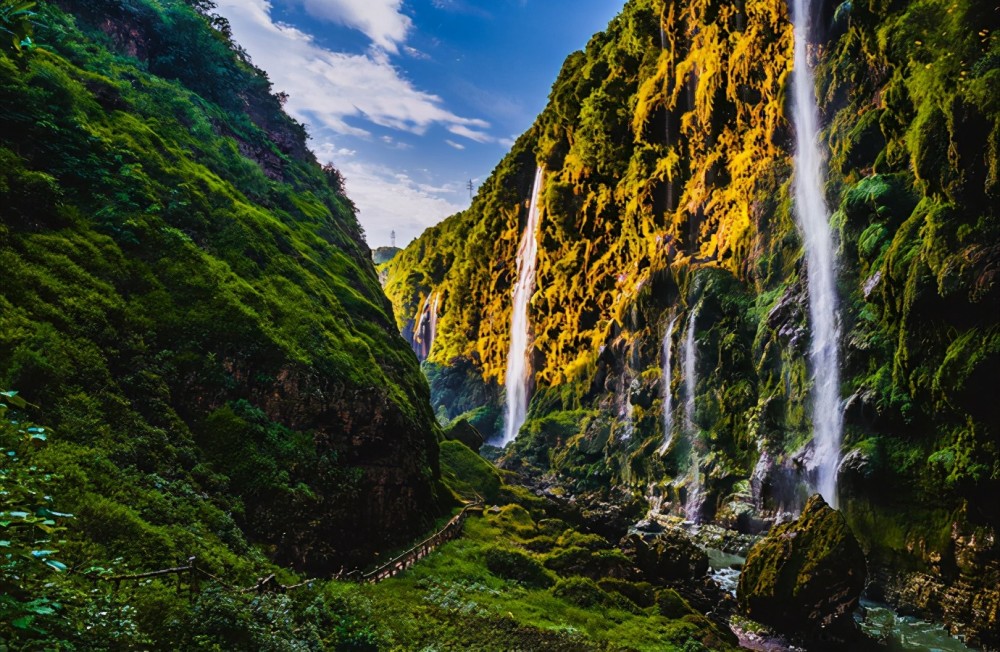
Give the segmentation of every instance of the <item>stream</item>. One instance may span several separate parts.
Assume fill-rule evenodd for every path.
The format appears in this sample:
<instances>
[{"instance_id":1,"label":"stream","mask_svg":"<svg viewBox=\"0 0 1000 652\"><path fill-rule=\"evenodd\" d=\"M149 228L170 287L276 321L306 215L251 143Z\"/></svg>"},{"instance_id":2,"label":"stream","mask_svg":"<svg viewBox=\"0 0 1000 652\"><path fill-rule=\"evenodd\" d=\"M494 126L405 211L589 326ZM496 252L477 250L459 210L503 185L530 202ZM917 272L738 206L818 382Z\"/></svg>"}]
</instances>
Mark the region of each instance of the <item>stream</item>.
<instances>
[{"instance_id":1,"label":"stream","mask_svg":"<svg viewBox=\"0 0 1000 652\"><path fill-rule=\"evenodd\" d=\"M883 646L878 649L888 652L974 652L975 648L968 647L960 640L951 636L943 625L927 622L911 616L898 615L890 606L862 599L861 603L863 616L859 613L856 617L863 631ZM711 548L704 548L709 558L710 576L720 587L735 596L741 567L745 561L744 557ZM760 640L761 648L755 645L752 649L773 651L786 650L798 650L772 640Z\"/></svg>"}]
</instances>

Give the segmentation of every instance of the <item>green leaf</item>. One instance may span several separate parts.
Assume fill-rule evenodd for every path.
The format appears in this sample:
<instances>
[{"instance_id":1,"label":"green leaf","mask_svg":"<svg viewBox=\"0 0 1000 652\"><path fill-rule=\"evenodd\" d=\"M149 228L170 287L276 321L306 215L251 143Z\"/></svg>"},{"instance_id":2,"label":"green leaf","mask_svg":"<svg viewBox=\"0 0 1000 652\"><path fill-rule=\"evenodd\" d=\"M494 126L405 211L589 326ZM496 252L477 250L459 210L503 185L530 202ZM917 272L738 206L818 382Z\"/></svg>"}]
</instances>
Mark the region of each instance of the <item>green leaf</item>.
<instances>
[{"instance_id":1,"label":"green leaf","mask_svg":"<svg viewBox=\"0 0 1000 652\"><path fill-rule=\"evenodd\" d=\"M45 562L47 565L60 572L68 570L68 567L63 563L56 560L46 559Z\"/></svg>"},{"instance_id":2,"label":"green leaf","mask_svg":"<svg viewBox=\"0 0 1000 652\"><path fill-rule=\"evenodd\" d=\"M25 630L29 629L31 624L34 619L34 616L25 616L11 621L12 626L17 629Z\"/></svg>"},{"instance_id":3,"label":"green leaf","mask_svg":"<svg viewBox=\"0 0 1000 652\"><path fill-rule=\"evenodd\" d=\"M5 397L8 402L15 407L20 408L24 408L27 406L27 402L23 398L19 397L17 391L0 391L0 396Z\"/></svg>"}]
</instances>

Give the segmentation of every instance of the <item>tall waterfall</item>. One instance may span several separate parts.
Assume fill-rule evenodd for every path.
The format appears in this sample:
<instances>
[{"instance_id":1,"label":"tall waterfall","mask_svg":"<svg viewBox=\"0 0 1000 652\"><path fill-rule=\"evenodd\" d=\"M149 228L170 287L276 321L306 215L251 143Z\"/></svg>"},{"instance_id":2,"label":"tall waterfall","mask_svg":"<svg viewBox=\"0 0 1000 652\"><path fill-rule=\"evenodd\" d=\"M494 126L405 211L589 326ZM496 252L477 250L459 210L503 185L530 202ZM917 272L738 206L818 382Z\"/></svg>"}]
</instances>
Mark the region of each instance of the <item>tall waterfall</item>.
<instances>
[{"instance_id":1,"label":"tall waterfall","mask_svg":"<svg viewBox=\"0 0 1000 652\"><path fill-rule=\"evenodd\" d=\"M506 414L504 436L500 445L504 446L515 439L526 418L531 371L529 355L530 351L530 325L528 319L528 304L534 289L537 252L537 233L540 210L540 197L543 181L544 168L540 165L536 172L527 223L519 244L517 262L518 279L514 291L511 324L510 347L507 360L506 383Z\"/></svg>"},{"instance_id":2,"label":"tall waterfall","mask_svg":"<svg viewBox=\"0 0 1000 652\"><path fill-rule=\"evenodd\" d=\"M675 315L670 321L663 338L662 345L662 381L664 440L659 450L660 455L666 452L672 442L673 428L673 404L671 387L672 375L672 335L677 318Z\"/></svg>"},{"instance_id":3,"label":"tall waterfall","mask_svg":"<svg viewBox=\"0 0 1000 652\"><path fill-rule=\"evenodd\" d=\"M696 308L691 306L684 344L684 356L683 363L685 394L685 429L691 445L690 456L690 471L691 477L688 484L685 505L685 510L688 520L697 521L703 499L701 487L700 461L697 449L698 428L694 421L695 411L695 398L697 382L696 369L697 358L695 337L696 317Z\"/></svg>"},{"instance_id":4,"label":"tall waterfall","mask_svg":"<svg viewBox=\"0 0 1000 652\"><path fill-rule=\"evenodd\" d=\"M696 350L695 335L696 313L692 306L685 335L683 366L685 394L685 427L689 434L693 435L696 429L694 421L695 407L695 397L697 380L696 375Z\"/></svg>"},{"instance_id":5,"label":"tall waterfall","mask_svg":"<svg viewBox=\"0 0 1000 652\"><path fill-rule=\"evenodd\" d=\"M823 193L824 163L818 143L819 120L815 94L815 85L807 53L812 0L793 0L794 39L793 114L796 136L794 195L796 217L804 238L807 271L811 340L809 355L813 378L813 436L815 448L816 489L831 506L837 505L836 473L839 462L843 419L839 393L838 326L834 244L829 224L829 212Z\"/></svg>"}]
</instances>

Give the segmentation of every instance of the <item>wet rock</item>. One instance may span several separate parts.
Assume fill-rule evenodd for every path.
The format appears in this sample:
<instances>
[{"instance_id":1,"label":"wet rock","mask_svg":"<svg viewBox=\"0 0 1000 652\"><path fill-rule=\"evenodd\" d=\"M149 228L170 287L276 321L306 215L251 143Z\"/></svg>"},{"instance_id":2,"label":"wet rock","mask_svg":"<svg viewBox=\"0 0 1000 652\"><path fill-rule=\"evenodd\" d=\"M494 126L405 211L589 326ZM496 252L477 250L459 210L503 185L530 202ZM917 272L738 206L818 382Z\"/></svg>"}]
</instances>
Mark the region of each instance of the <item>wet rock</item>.
<instances>
[{"instance_id":1,"label":"wet rock","mask_svg":"<svg viewBox=\"0 0 1000 652\"><path fill-rule=\"evenodd\" d=\"M842 514L830 508L819 495L811 497L798 520L775 528L768 536L751 549L738 585L737 598L741 611L750 618L788 633L793 633L811 641L840 645L857 636L857 627L852 616L865 585L866 561L860 546Z\"/></svg>"},{"instance_id":2,"label":"wet rock","mask_svg":"<svg viewBox=\"0 0 1000 652\"><path fill-rule=\"evenodd\" d=\"M701 578L705 576L708 570L708 558L706 553L695 545L686 535L671 530L652 536L643 536L637 533L631 534L621 541L620 546L623 552L628 556L650 581L662 583L675 580Z\"/></svg>"},{"instance_id":3,"label":"wet rock","mask_svg":"<svg viewBox=\"0 0 1000 652\"><path fill-rule=\"evenodd\" d=\"M875 474L875 469L869 454L863 450L855 448L845 455L838 468L838 473L842 486L853 487L863 487L871 482Z\"/></svg>"},{"instance_id":4,"label":"wet rock","mask_svg":"<svg viewBox=\"0 0 1000 652\"><path fill-rule=\"evenodd\" d=\"M1000 544L994 527L970 525L963 516L952 524L951 539L954 558L936 565L931 563L925 571L902 572L897 569L881 568L875 586L878 596L905 611L927 619L943 621L953 635L961 635L970 645L987 650L1000 650Z\"/></svg>"}]
</instances>

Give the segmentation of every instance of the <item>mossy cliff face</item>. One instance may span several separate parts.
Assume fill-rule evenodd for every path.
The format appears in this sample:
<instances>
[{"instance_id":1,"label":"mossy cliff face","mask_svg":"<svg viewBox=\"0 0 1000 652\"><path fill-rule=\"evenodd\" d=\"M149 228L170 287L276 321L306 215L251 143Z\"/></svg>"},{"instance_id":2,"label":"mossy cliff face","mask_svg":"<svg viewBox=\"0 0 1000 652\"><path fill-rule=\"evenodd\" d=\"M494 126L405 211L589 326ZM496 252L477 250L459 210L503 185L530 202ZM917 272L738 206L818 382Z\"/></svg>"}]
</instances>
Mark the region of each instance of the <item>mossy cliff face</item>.
<instances>
[{"instance_id":1,"label":"mossy cliff face","mask_svg":"<svg viewBox=\"0 0 1000 652\"><path fill-rule=\"evenodd\" d=\"M431 392L436 411L447 419L475 408L499 416L497 385L504 380L517 241L526 218L535 166L546 166L536 289L530 303L536 390L524 429L506 461L528 475L554 472L566 492L580 494L622 487L679 513L694 495L698 518L751 523L777 509L802 509L811 456L809 341L806 274L789 191L793 165L787 102L793 36L785 3L635 0L581 51L570 55L553 87L548 106L494 172L469 210L430 230L389 264L388 292L403 330L432 292L442 297L437 336L428 356L435 379L463 379L465 391ZM980 2L829 3L817 8L813 56L828 164L826 191L838 248L842 388L846 411L840 503L866 551L879 568L920 570L949 583L961 574L952 533L982 529L995 539L999 514L991 498L1000 487L1000 414L991 393L1000 369L998 165L1000 53L996 14ZM664 451L663 339L673 352L671 445ZM696 380L689 425L682 358L692 314ZM899 527L878 526L887 514Z\"/></svg>"},{"instance_id":2,"label":"mossy cliff face","mask_svg":"<svg viewBox=\"0 0 1000 652\"><path fill-rule=\"evenodd\" d=\"M812 638L841 639L855 629L853 614L866 583L866 566L863 552L842 514L830 508L817 494L808 501L798 520L778 526L750 550L740 576L737 597L740 608L748 617L786 632L797 632Z\"/></svg>"},{"instance_id":3,"label":"mossy cliff face","mask_svg":"<svg viewBox=\"0 0 1000 652\"><path fill-rule=\"evenodd\" d=\"M438 430L428 406L428 389L415 357L399 336L338 171L318 165L305 146L305 130L284 113L266 78L229 39L224 19L207 15L211 2L41 2L33 19L37 49L0 52L0 385L18 390L39 408L31 417L59 432L58 445L39 463L55 466L65 480L66 511L78 512L80 528L95 532L86 553L89 559L124 557L140 568L197 554L221 563L221 548L259 543L279 561L315 571L334 571L388 545L409 539L433 518ZM156 528L194 529L203 543L167 543ZM139 544L147 551L146 559L131 558ZM163 504L147 503L147 491Z\"/></svg>"}]
</instances>

